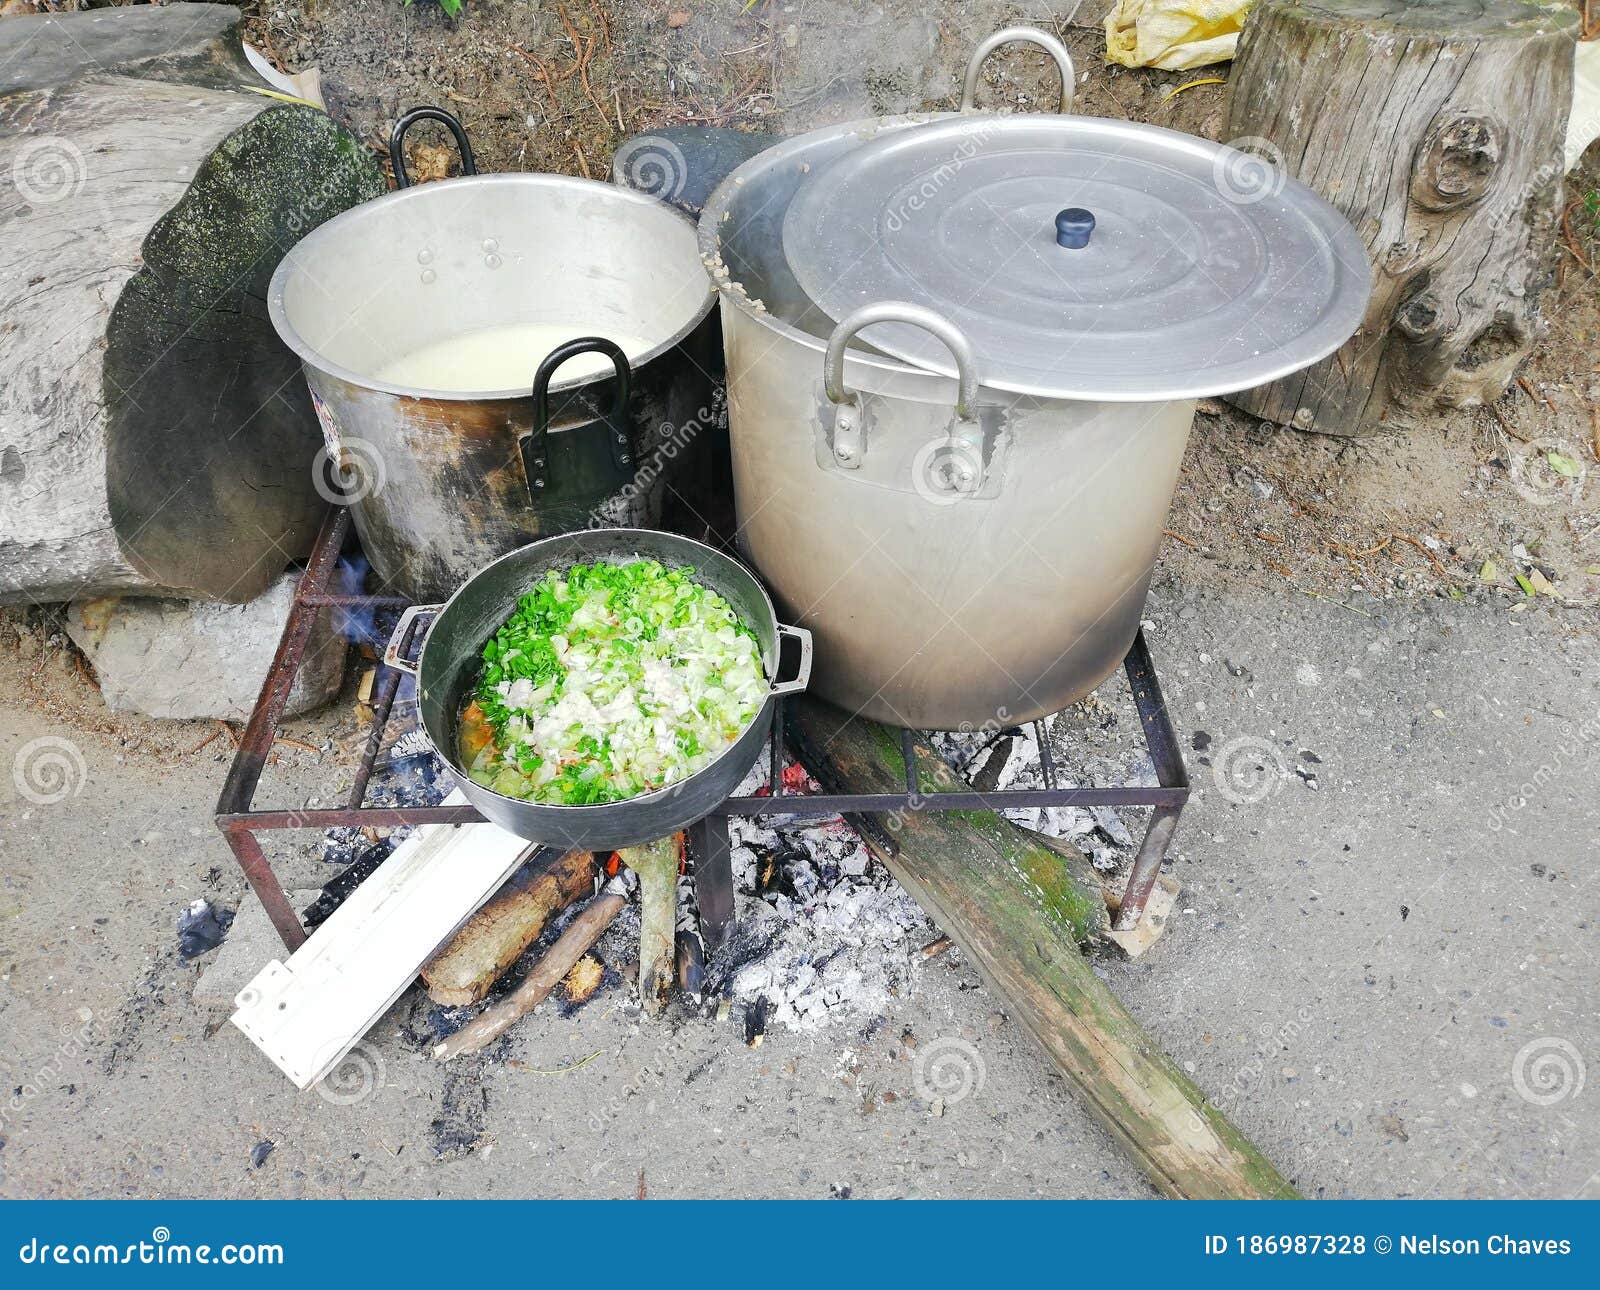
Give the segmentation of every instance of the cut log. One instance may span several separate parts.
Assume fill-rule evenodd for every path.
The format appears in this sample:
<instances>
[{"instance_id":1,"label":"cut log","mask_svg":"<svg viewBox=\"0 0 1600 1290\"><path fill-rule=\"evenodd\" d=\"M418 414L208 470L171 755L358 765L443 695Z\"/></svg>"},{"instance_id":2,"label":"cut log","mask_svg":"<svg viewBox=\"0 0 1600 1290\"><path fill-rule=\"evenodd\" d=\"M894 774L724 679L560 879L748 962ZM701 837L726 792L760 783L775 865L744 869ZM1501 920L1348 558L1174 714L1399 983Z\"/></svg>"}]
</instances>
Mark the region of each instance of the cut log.
<instances>
[{"instance_id":1,"label":"cut log","mask_svg":"<svg viewBox=\"0 0 1600 1290\"><path fill-rule=\"evenodd\" d=\"M1015 876L1017 898L1025 900L1038 918L1078 945L1090 947L1105 937L1110 921L1100 882L1089 859L1068 843L1021 828L996 813L983 811L923 812L907 811L885 816L856 816L849 819L879 854L911 843L931 858L943 857L952 865L976 857ZM906 783L899 732L867 721L846 717L825 705L809 700L800 713L805 719L788 732L806 768L830 792L904 792ZM968 787L921 735L916 737L919 792L926 796ZM832 751L829 720L840 724L839 735L864 746L861 761L828 765ZM833 778L832 782L818 773L818 763Z\"/></svg>"},{"instance_id":2,"label":"cut log","mask_svg":"<svg viewBox=\"0 0 1600 1290\"><path fill-rule=\"evenodd\" d=\"M193 85L230 87L254 81L242 46L243 24L237 7L223 4L175 3L12 17L0 26L0 94L56 87L90 74L118 74Z\"/></svg>"},{"instance_id":3,"label":"cut log","mask_svg":"<svg viewBox=\"0 0 1600 1290\"><path fill-rule=\"evenodd\" d=\"M1118 947L1130 958L1140 957L1160 939L1166 927L1181 887L1176 879L1158 874L1144 905L1138 924L1124 931L1113 924L1104 938ZM1092 862L1076 847L1067 840L1026 829L1028 836L1064 858L1072 875L1085 890L1098 887L1110 913L1115 916L1120 910L1127 882L1095 869Z\"/></svg>"},{"instance_id":4,"label":"cut log","mask_svg":"<svg viewBox=\"0 0 1600 1290\"><path fill-rule=\"evenodd\" d=\"M140 5L136 8L88 10L77 13L44 13L8 18L0 29L0 95L19 90L44 90L92 74L113 74L194 85L230 86L249 82L250 66L242 44L246 29L235 5Z\"/></svg>"},{"instance_id":5,"label":"cut log","mask_svg":"<svg viewBox=\"0 0 1600 1290\"><path fill-rule=\"evenodd\" d=\"M1264 154L1325 197L1349 218L1367 245L1376 277L1369 310L1358 333L1334 356L1294 376L1229 397L1236 406L1271 421L1344 436L1372 433L1390 409L1471 406L1496 400L1544 330L1540 297L1553 280L1578 16L1574 9L1504 0L1438 0L1407 4L1386 0L1257 0L1249 15L1234 63L1226 138Z\"/></svg>"},{"instance_id":6,"label":"cut log","mask_svg":"<svg viewBox=\"0 0 1600 1290\"><path fill-rule=\"evenodd\" d=\"M547 867L528 865L518 871L460 930L421 973L431 999L444 1006L474 1005L485 997L496 980L540 937L555 915L592 891L595 868L593 856L585 851L569 851Z\"/></svg>"},{"instance_id":7,"label":"cut log","mask_svg":"<svg viewBox=\"0 0 1600 1290\"><path fill-rule=\"evenodd\" d=\"M537 1007L590 949L626 905L626 897L617 884L611 883L577 914L555 943L514 992L476 1017L459 1031L434 1047L430 1052L436 1060L447 1061L457 1056L478 1052L499 1037L518 1020Z\"/></svg>"},{"instance_id":8,"label":"cut log","mask_svg":"<svg viewBox=\"0 0 1600 1290\"><path fill-rule=\"evenodd\" d=\"M894 832L870 824L862 833L869 847L977 967L993 991L1027 1027L1094 1113L1165 1195L1192 1198L1294 1197L1294 1189L1246 1138L1214 1107L1121 1006L1078 949L1078 929L1057 902L1042 901L1037 878L1011 862L1016 844L1054 855L1033 843L997 842L1016 826L987 812L907 812ZM898 739L882 728L803 698L788 705L800 758L826 790L895 792L905 785ZM1105 913L1100 893L1084 889L1060 866L1057 892Z\"/></svg>"},{"instance_id":9,"label":"cut log","mask_svg":"<svg viewBox=\"0 0 1600 1290\"><path fill-rule=\"evenodd\" d=\"M117 9L0 22L0 65L15 69L0 96L0 170L14 179L0 194L0 600L80 598L125 591L244 602L252 599L309 547L325 504L312 473L321 438L296 359L276 338L265 305L269 279L284 251L322 221L385 190L377 163L355 138L320 111L266 95L242 58L221 52L238 41L238 11L204 12L194 41L168 40L177 53L159 56L160 29L186 20L175 9ZM200 78L193 83L103 73L67 80L83 57L98 65L102 46L109 66Z\"/></svg>"}]
</instances>

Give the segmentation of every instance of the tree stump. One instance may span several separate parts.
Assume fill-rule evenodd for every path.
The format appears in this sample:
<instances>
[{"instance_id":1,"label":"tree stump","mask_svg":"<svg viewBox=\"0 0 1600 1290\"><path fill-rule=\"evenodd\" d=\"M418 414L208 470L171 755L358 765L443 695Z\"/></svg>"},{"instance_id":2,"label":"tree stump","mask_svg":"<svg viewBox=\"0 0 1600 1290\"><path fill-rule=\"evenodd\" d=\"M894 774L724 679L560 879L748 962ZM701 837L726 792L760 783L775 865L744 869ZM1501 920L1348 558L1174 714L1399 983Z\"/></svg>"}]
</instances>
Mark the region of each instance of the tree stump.
<instances>
[{"instance_id":1,"label":"tree stump","mask_svg":"<svg viewBox=\"0 0 1600 1290\"><path fill-rule=\"evenodd\" d=\"M1343 436L1371 433L1389 408L1466 407L1496 400L1544 329L1539 299L1553 278L1578 14L1511 0L1436 0L1408 4L1382 0L1255 0L1234 63L1227 137L1238 147L1256 149L1317 191L1348 217L1368 247L1376 281L1368 312L1357 334L1336 354L1300 374L1228 397L1236 406L1267 420Z\"/></svg>"},{"instance_id":2,"label":"tree stump","mask_svg":"<svg viewBox=\"0 0 1600 1290\"><path fill-rule=\"evenodd\" d=\"M127 591L244 602L259 594L309 548L324 509L312 472L322 440L295 357L279 342L266 313L267 284L283 253L318 223L386 189L376 161L355 138L317 109L268 96L240 53L239 11L226 6L178 5L7 18L0 30L0 162L0 284L0 600L78 598Z\"/></svg>"}]
</instances>

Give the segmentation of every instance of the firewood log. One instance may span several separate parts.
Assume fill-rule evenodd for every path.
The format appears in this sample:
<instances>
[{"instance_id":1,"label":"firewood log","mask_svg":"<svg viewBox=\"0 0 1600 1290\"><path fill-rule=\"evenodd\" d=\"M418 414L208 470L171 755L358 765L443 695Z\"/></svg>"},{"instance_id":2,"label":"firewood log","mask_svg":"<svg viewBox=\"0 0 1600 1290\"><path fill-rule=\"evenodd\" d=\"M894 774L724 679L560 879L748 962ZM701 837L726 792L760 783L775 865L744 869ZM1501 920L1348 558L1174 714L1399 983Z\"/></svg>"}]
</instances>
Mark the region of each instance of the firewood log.
<instances>
[{"instance_id":1,"label":"firewood log","mask_svg":"<svg viewBox=\"0 0 1600 1290\"><path fill-rule=\"evenodd\" d=\"M641 846L625 848L618 852L619 858L638 875L640 887L641 929L639 987L641 1004L648 1015L659 1015L664 1008L675 974L676 891L681 849L681 834L675 834L668 838Z\"/></svg>"},{"instance_id":2,"label":"firewood log","mask_svg":"<svg viewBox=\"0 0 1600 1290\"><path fill-rule=\"evenodd\" d=\"M1578 15L1574 9L1508 0L1433 0L1403 4L1356 0L1256 0L1247 20L1233 67L1226 138L1264 153L1342 210L1366 242L1374 268L1374 290L1365 320L1355 336L1331 358L1290 377L1229 397L1229 402L1271 421L1339 435L1371 434L1392 408L1466 407L1498 399L1545 328L1540 299L1553 280Z\"/></svg>"},{"instance_id":3,"label":"firewood log","mask_svg":"<svg viewBox=\"0 0 1600 1290\"><path fill-rule=\"evenodd\" d=\"M592 946L626 905L626 897L616 883L612 883L579 912L546 954L513 993L483 1012L449 1038L434 1046L430 1053L436 1060L447 1061L454 1057L479 1051L508 1030L515 1022L538 1006Z\"/></svg>"},{"instance_id":4,"label":"firewood log","mask_svg":"<svg viewBox=\"0 0 1600 1290\"><path fill-rule=\"evenodd\" d=\"M460 1006L481 1002L494 983L543 932L557 914L592 891L595 867L592 854L573 850L546 867L527 866L517 872L500 891L471 918L420 973L432 999L443 1006Z\"/></svg>"},{"instance_id":5,"label":"firewood log","mask_svg":"<svg viewBox=\"0 0 1600 1290\"><path fill-rule=\"evenodd\" d=\"M1009 836L1017 828L992 812L908 812L891 831L875 816L862 831L867 845L978 969L1007 1010L1025 1025L1093 1113L1128 1151L1158 1189L1170 1196L1192 1198L1294 1197L1295 1191L1266 1158L1216 1109L1125 1010L1079 951L1077 930L1060 912L1076 904L1104 912L1103 896L1079 883L1064 865L1054 886L1061 899L1042 902L1038 882L1013 864L1015 846L1045 849ZM873 723L841 714L812 698L789 701L791 731L803 764L829 791L894 792L906 784L898 739ZM932 764L936 754L924 743L918 759Z\"/></svg>"},{"instance_id":6,"label":"firewood log","mask_svg":"<svg viewBox=\"0 0 1600 1290\"><path fill-rule=\"evenodd\" d=\"M375 159L321 110L268 94L239 51L239 11L231 6L172 5L8 18L0 27L0 170L12 179L0 192L0 600L79 598L126 591L244 602L261 593L290 561L307 553L324 508L312 475L321 439L296 357L279 342L266 313L267 286L282 253L319 223L386 188Z\"/></svg>"}]
</instances>

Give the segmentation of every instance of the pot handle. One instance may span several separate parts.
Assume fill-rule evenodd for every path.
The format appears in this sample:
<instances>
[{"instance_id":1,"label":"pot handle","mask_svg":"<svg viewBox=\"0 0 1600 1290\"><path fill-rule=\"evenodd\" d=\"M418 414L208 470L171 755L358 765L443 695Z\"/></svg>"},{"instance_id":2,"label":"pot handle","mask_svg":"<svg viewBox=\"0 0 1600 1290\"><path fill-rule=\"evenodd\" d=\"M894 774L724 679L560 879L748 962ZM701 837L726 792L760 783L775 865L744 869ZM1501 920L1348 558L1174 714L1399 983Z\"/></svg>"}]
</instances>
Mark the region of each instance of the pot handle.
<instances>
[{"instance_id":1,"label":"pot handle","mask_svg":"<svg viewBox=\"0 0 1600 1290\"><path fill-rule=\"evenodd\" d=\"M535 375L532 390L534 404L533 427L527 438L533 441L524 448L530 490L544 489L548 481L549 386L557 369L568 360L581 353L600 352L612 361L615 373L615 391L611 409L603 418L609 432L612 457L619 469L631 466L632 458L627 430L632 374L625 352L614 342L604 337L592 336L572 340L551 351L540 364Z\"/></svg>"},{"instance_id":2,"label":"pot handle","mask_svg":"<svg viewBox=\"0 0 1600 1290\"><path fill-rule=\"evenodd\" d=\"M836 465L847 470L858 469L865 455L867 411L858 395L845 387L843 374L845 354L849 341L864 328L883 322L902 322L925 329L944 343L956 361L958 385L954 416L947 430L948 449L956 459L970 464L951 483L952 492L976 493L983 485L984 434L977 416L979 382L976 353L961 329L930 309L911 303L889 301L864 306L841 320L829 336L824 359L824 393L833 406L832 449Z\"/></svg>"},{"instance_id":3,"label":"pot handle","mask_svg":"<svg viewBox=\"0 0 1600 1290\"><path fill-rule=\"evenodd\" d=\"M407 659L408 647L418 619L424 615L436 615L443 609L443 605L413 605L407 607L399 617L384 651L384 665L416 677L419 668Z\"/></svg>"},{"instance_id":4,"label":"pot handle","mask_svg":"<svg viewBox=\"0 0 1600 1290\"><path fill-rule=\"evenodd\" d=\"M849 341L864 328L884 322L901 322L922 328L942 340L955 359L958 376L956 414L959 419L970 420L975 416L979 384L976 355L970 342L959 328L932 310L912 303L889 301L863 306L840 321L829 335L824 360L824 388L828 400L835 405L856 402L856 396L845 388L843 378L844 358Z\"/></svg>"},{"instance_id":5,"label":"pot handle","mask_svg":"<svg viewBox=\"0 0 1600 1290\"><path fill-rule=\"evenodd\" d=\"M779 665L781 666L781 643L784 638L794 639L798 643L800 651L795 679L787 681L774 681L770 686L769 695L780 697L802 692L808 687L812 667L813 643L811 632L801 627L777 624L779 639Z\"/></svg>"},{"instance_id":6,"label":"pot handle","mask_svg":"<svg viewBox=\"0 0 1600 1290\"><path fill-rule=\"evenodd\" d=\"M408 111L397 120L390 136L389 152L397 188L402 189L411 186L411 180L406 169L402 145L405 134L420 120L435 120L444 123L455 139L460 155L463 176L475 175L477 171L474 155L461 122L446 110L433 106L423 106Z\"/></svg>"},{"instance_id":7,"label":"pot handle","mask_svg":"<svg viewBox=\"0 0 1600 1290\"><path fill-rule=\"evenodd\" d=\"M1062 80L1062 86L1059 112L1066 115L1072 111L1075 94L1075 69L1069 52L1063 43L1054 36L1039 29L1026 26L1015 26L996 32L979 44L967 66L959 109L963 112L973 111L979 76L984 62L999 46L1018 42L1035 44L1048 52L1057 64Z\"/></svg>"}]
</instances>

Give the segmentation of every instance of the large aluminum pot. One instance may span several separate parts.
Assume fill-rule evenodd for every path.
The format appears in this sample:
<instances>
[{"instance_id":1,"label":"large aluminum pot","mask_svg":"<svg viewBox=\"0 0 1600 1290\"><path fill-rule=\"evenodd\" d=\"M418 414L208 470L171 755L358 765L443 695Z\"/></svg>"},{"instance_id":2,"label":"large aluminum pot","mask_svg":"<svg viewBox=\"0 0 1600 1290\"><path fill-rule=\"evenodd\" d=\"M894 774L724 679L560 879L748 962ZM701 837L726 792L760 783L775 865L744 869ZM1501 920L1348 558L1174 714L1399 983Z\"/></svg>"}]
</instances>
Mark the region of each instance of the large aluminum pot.
<instances>
[{"instance_id":1,"label":"large aluminum pot","mask_svg":"<svg viewBox=\"0 0 1600 1290\"><path fill-rule=\"evenodd\" d=\"M746 165L715 193L701 220L701 249L729 272L719 276L740 544L791 618L812 630L818 655L813 691L841 708L896 726L951 729L990 721L1022 722L1060 709L1090 692L1119 665L1136 633L1188 437L1196 400L1173 400L1139 405L1011 397L982 387L969 351L965 401L978 407L993 452L974 496L945 488L962 455L945 447L961 383L861 349L834 344L836 390L854 391L875 413L868 448L854 467L837 459L823 361L831 338L843 343L859 328L835 324L809 301L793 278L779 247L782 216L804 170L854 146L862 123L841 125L791 140Z\"/></svg>"},{"instance_id":2,"label":"large aluminum pot","mask_svg":"<svg viewBox=\"0 0 1600 1290\"><path fill-rule=\"evenodd\" d=\"M1293 353L1247 335L1234 368L1204 371L1207 276L1271 263L1274 208L1244 210L1207 186L1213 157L1232 165L1233 151L1169 131L1080 117L935 114L840 124L786 141L741 166L714 192L700 219L700 245L718 287L725 343L739 541L788 617L816 635L817 695L889 725L935 729L1035 719L1085 696L1119 665L1137 631L1198 398L1243 372L1266 380L1331 351L1354 328L1366 299L1365 259L1333 210L1298 185L1287 197L1312 212L1306 240L1361 259L1358 267L1315 265L1294 305L1307 321L1320 307L1311 288L1329 276L1338 316L1312 327ZM977 300L997 333L1020 329L1008 307L1055 309L1049 257L1071 267L1058 299L1089 343L1105 343L1153 315L1189 346L1182 375L1163 374L1164 357L1135 334L1116 343L1103 386L1094 371L1056 395L1046 379L1005 377L985 369L1010 350L982 345L949 320ZM1153 231L1136 220L1170 153L1185 159L1180 199L1157 206ZM1059 184L1048 168L1089 148L1128 170L1113 181L1097 172ZM968 70L964 100L969 106L981 60L1002 41L1025 38L1052 50L1071 85L1070 61L1053 37L1008 30L983 45ZM960 139L964 131L975 142L933 170L900 164L923 141ZM866 150L890 172L876 207L835 199L873 181ZM1159 261L1162 281L1106 260L1129 246ZM1092 250L1083 250L1095 221L1056 197L1090 192L1103 225ZM872 290L880 282L932 285L920 302ZM1211 232L1236 261L1195 253ZM1016 254L1039 257L1041 288L1029 280L1030 262L1005 263ZM1027 190L1021 171L1041 156L1043 179ZM1053 356L1048 340L1025 357L1046 367ZM809 253L810 290L794 254Z\"/></svg>"},{"instance_id":3,"label":"large aluminum pot","mask_svg":"<svg viewBox=\"0 0 1600 1290\"><path fill-rule=\"evenodd\" d=\"M809 632L780 624L762 585L743 565L710 547L676 535L650 530L600 529L547 538L505 555L466 581L443 606L412 606L399 619L385 654L386 663L417 675L422 726L453 780L485 817L516 835L542 843L605 851L661 839L705 816L731 794L756 761L771 729L776 697L805 690L811 671L812 646ZM767 701L742 732L715 761L680 783L621 802L573 806L535 803L503 795L474 782L465 774L457 750L458 715L482 667L482 646L514 611L517 601L550 570L598 560L624 561L651 558L671 568L692 567L696 581L724 596L756 634L770 687ZM795 678L779 682L783 639L796 643ZM432 619L415 665L407 662L419 617Z\"/></svg>"},{"instance_id":4,"label":"large aluminum pot","mask_svg":"<svg viewBox=\"0 0 1600 1290\"><path fill-rule=\"evenodd\" d=\"M364 547L385 587L415 599L440 599L495 557L539 537L596 523L658 524L669 485L703 473L694 464L710 416L715 324L706 325L713 298L689 219L658 200L611 185L547 173L466 176L402 189L343 213L295 245L272 279L268 307L279 334L301 357L338 481L347 487ZM526 379L504 389L442 390L395 384L377 375L395 359L465 333L518 324L551 324L596 350L610 333L649 341L633 360L585 377L549 370L545 415L533 387L546 352L528 354Z\"/></svg>"}]
</instances>

